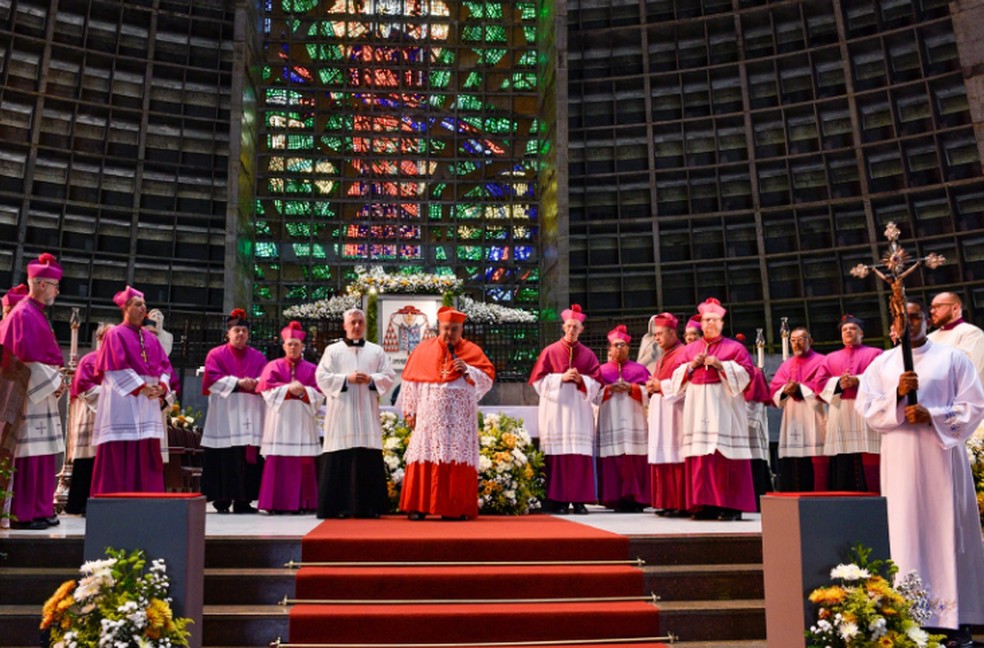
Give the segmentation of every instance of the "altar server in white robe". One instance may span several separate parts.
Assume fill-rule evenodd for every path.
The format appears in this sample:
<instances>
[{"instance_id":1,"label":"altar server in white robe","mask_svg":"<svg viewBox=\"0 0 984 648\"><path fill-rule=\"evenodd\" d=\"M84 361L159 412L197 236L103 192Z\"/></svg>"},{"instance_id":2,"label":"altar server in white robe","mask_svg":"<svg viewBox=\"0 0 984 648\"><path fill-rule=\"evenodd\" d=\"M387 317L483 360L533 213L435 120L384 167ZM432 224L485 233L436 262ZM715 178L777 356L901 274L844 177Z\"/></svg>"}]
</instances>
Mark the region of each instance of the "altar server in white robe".
<instances>
[{"instance_id":1,"label":"altar server in white robe","mask_svg":"<svg viewBox=\"0 0 984 648\"><path fill-rule=\"evenodd\" d=\"M891 558L903 574L916 569L933 597L944 603L943 611L937 611L926 625L947 629L960 646L969 645L969 624L984 625L984 549L972 477L964 443L984 417L984 390L972 363L962 351L928 340L926 333L926 315L919 303L906 304L915 370L904 372L901 348L897 347L874 359L862 376L855 406L873 428L881 433L881 486L887 501ZM907 393L917 390L918 405L907 405Z\"/></svg>"},{"instance_id":2,"label":"altar server in white robe","mask_svg":"<svg viewBox=\"0 0 984 648\"><path fill-rule=\"evenodd\" d=\"M388 356L379 345L365 340L366 316L360 309L350 309L344 313L345 338L326 348L316 371L316 379L319 387L326 397L326 411L324 419L321 476L319 482L318 517L351 517L374 518L389 511L389 504L382 450L382 432L380 423L379 400L393 385L395 378Z\"/></svg>"},{"instance_id":3,"label":"altar server in white robe","mask_svg":"<svg viewBox=\"0 0 984 648\"><path fill-rule=\"evenodd\" d=\"M966 353L974 365L980 379L984 383L984 331L963 319L962 300L957 294L950 292L943 292L933 298L930 308L930 316L934 330L928 336L931 341L957 348Z\"/></svg>"}]
</instances>

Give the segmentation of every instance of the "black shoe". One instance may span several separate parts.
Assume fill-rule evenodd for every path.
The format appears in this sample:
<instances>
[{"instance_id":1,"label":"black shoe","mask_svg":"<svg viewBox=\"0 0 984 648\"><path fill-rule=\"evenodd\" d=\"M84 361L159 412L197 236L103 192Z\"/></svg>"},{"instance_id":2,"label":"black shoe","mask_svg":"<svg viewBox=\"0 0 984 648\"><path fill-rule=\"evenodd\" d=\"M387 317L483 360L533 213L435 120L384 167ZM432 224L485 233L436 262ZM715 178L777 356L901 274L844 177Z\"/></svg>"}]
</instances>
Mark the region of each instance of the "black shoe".
<instances>
[{"instance_id":1,"label":"black shoe","mask_svg":"<svg viewBox=\"0 0 984 648\"><path fill-rule=\"evenodd\" d=\"M658 516L659 517L667 517L671 515L672 510L664 509L659 509L654 511L654 515Z\"/></svg>"},{"instance_id":2,"label":"black shoe","mask_svg":"<svg viewBox=\"0 0 984 648\"><path fill-rule=\"evenodd\" d=\"M698 520L713 520L718 519L720 512L718 508L713 506L705 506L690 515L691 519Z\"/></svg>"},{"instance_id":3,"label":"black shoe","mask_svg":"<svg viewBox=\"0 0 984 648\"><path fill-rule=\"evenodd\" d=\"M232 510L234 514L254 514L258 512L250 503L235 503ZM230 509L226 509L218 512L228 513Z\"/></svg>"},{"instance_id":4,"label":"black shoe","mask_svg":"<svg viewBox=\"0 0 984 648\"><path fill-rule=\"evenodd\" d=\"M10 521L10 529L21 530L43 530L47 529L49 525L47 523L44 519L38 519L25 522L21 521Z\"/></svg>"},{"instance_id":5,"label":"black shoe","mask_svg":"<svg viewBox=\"0 0 984 648\"><path fill-rule=\"evenodd\" d=\"M468 520L468 515L462 515L460 516L441 516L441 520L448 521L464 521Z\"/></svg>"},{"instance_id":6,"label":"black shoe","mask_svg":"<svg viewBox=\"0 0 984 648\"><path fill-rule=\"evenodd\" d=\"M59 526L60 522L58 515L53 515L46 518L38 518L45 522L48 527Z\"/></svg>"},{"instance_id":7,"label":"black shoe","mask_svg":"<svg viewBox=\"0 0 984 648\"><path fill-rule=\"evenodd\" d=\"M721 511L718 517L719 520L724 521L742 521L742 512L737 510L731 509L725 509Z\"/></svg>"},{"instance_id":8,"label":"black shoe","mask_svg":"<svg viewBox=\"0 0 984 648\"><path fill-rule=\"evenodd\" d=\"M353 516L347 511L341 511L336 513L335 513L333 517L337 519L347 519Z\"/></svg>"},{"instance_id":9,"label":"black shoe","mask_svg":"<svg viewBox=\"0 0 984 648\"><path fill-rule=\"evenodd\" d=\"M556 509L554 512L555 514L564 515L568 515L569 511L570 504L565 502L559 502Z\"/></svg>"},{"instance_id":10,"label":"black shoe","mask_svg":"<svg viewBox=\"0 0 984 648\"><path fill-rule=\"evenodd\" d=\"M587 515L588 511L584 503L573 503L573 513L577 515Z\"/></svg>"},{"instance_id":11,"label":"black shoe","mask_svg":"<svg viewBox=\"0 0 984 648\"><path fill-rule=\"evenodd\" d=\"M422 512L412 511L408 513L408 519L412 521L421 521L426 519L426 514Z\"/></svg>"}]
</instances>

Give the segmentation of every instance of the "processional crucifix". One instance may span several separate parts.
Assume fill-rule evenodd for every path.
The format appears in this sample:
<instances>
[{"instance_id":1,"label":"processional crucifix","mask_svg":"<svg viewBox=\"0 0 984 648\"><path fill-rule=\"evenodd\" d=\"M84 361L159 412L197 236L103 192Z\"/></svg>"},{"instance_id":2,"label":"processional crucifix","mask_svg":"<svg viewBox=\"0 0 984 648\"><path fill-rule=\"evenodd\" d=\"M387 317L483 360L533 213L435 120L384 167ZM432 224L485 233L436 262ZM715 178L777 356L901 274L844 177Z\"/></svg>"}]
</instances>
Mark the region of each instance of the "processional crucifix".
<instances>
[{"instance_id":1,"label":"processional crucifix","mask_svg":"<svg viewBox=\"0 0 984 648\"><path fill-rule=\"evenodd\" d=\"M850 270L851 275L858 278L866 278L871 271L891 286L891 294L889 300L890 313L893 317L891 328L893 340L901 343L902 349L903 367L905 371L913 371L913 360L911 342L909 332L904 279L923 263L930 269L935 269L944 264L946 259L941 255L932 252L924 257L914 259L897 243L901 233L895 222L888 222L884 234L889 241L889 247L880 264L867 265L859 264ZM914 406L917 402L916 390L907 393L907 403Z\"/></svg>"}]
</instances>

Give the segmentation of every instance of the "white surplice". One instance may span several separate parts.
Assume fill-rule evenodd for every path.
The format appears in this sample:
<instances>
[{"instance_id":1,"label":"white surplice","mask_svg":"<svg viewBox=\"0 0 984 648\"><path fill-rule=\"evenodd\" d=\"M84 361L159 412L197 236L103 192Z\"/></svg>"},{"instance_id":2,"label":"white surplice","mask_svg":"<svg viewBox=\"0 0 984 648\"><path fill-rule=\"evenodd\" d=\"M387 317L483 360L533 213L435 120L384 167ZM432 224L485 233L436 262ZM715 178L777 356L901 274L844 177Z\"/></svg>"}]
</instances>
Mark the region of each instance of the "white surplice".
<instances>
[{"instance_id":1,"label":"white surplice","mask_svg":"<svg viewBox=\"0 0 984 648\"><path fill-rule=\"evenodd\" d=\"M672 388L672 379L660 380L661 391L651 395L648 407L648 464L669 464L682 463L684 459L682 452L682 435L684 400L685 390L678 393L670 393Z\"/></svg>"},{"instance_id":2,"label":"white surplice","mask_svg":"<svg viewBox=\"0 0 984 648\"><path fill-rule=\"evenodd\" d=\"M747 409L743 391L750 381L749 373L737 362L727 360L722 362L723 369L719 371L721 382L702 384L695 384L686 379L690 365L685 361L673 371L670 394L684 394L682 454L684 458L711 455L717 452L729 459L737 460L754 458L749 446Z\"/></svg>"},{"instance_id":3,"label":"white surplice","mask_svg":"<svg viewBox=\"0 0 984 648\"><path fill-rule=\"evenodd\" d=\"M69 424L72 441L72 459L95 459L95 448L92 444L92 431L95 418L96 407L101 389L101 385L95 385L89 389L81 393L70 403Z\"/></svg>"},{"instance_id":4,"label":"white surplice","mask_svg":"<svg viewBox=\"0 0 984 648\"><path fill-rule=\"evenodd\" d=\"M837 389L842 376L830 376L819 396L828 403L827 424L822 455L833 456L841 454L862 453L879 454L882 435L870 427L855 407L855 399L843 400Z\"/></svg>"},{"instance_id":5,"label":"white surplice","mask_svg":"<svg viewBox=\"0 0 984 648\"><path fill-rule=\"evenodd\" d=\"M277 456L318 456L321 451L316 415L325 398L316 388L304 385L307 401L295 398L288 398L289 383L263 391L262 395L267 405L260 452L264 457Z\"/></svg>"},{"instance_id":6,"label":"white surplice","mask_svg":"<svg viewBox=\"0 0 984 648\"><path fill-rule=\"evenodd\" d=\"M326 347L316 371L316 381L326 397L326 410L324 419L323 452L332 452L356 448L382 449L382 432L380 422L379 405L380 397L390 389L395 380L395 373L391 367L388 356L379 345L367 341L364 347L346 345L342 340ZM370 375L371 382L364 384L350 384L345 377L357 371Z\"/></svg>"},{"instance_id":7,"label":"white surplice","mask_svg":"<svg viewBox=\"0 0 984 648\"><path fill-rule=\"evenodd\" d=\"M914 369L919 377L918 401L931 412L931 424L910 424L904 420L906 399L897 399L896 392L903 365L899 347L880 355L863 373L855 406L873 428L881 433L881 487L887 499L891 559L898 565L900 575L916 569L933 597L950 606L927 622L930 627L956 628L960 624L984 624L984 547L971 471L963 444L984 417L984 389L968 356L954 348L929 341L913 350Z\"/></svg>"},{"instance_id":8,"label":"white surplice","mask_svg":"<svg viewBox=\"0 0 984 648\"><path fill-rule=\"evenodd\" d=\"M220 378L209 387L208 410L201 442L202 447L215 448L227 448L241 446L257 446L261 444L266 412L266 404L262 395L235 391L240 378L231 375Z\"/></svg>"},{"instance_id":9,"label":"white surplice","mask_svg":"<svg viewBox=\"0 0 984 648\"><path fill-rule=\"evenodd\" d=\"M19 429L13 456L19 458L57 454L64 451L63 429L57 399L54 394L63 384L63 378L59 367L38 362L28 362L24 365L31 371L27 391L27 402L24 423Z\"/></svg>"},{"instance_id":10,"label":"white surplice","mask_svg":"<svg viewBox=\"0 0 984 648\"><path fill-rule=\"evenodd\" d=\"M947 345L957 348L966 353L971 360L981 381L984 382L984 332L978 327L962 321L950 330L937 329L928 335L929 339L936 343Z\"/></svg>"},{"instance_id":11,"label":"white surplice","mask_svg":"<svg viewBox=\"0 0 984 648\"><path fill-rule=\"evenodd\" d=\"M768 415L765 403L754 401L746 401L746 406L748 418L749 444L753 459L770 461L770 452L768 426Z\"/></svg>"},{"instance_id":12,"label":"white surplice","mask_svg":"<svg viewBox=\"0 0 984 648\"><path fill-rule=\"evenodd\" d=\"M645 411L641 402L634 399L627 393L613 393L608 400L602 400L605 389L600 389L596 398L599 402L597 419L598 435L598 457L615 457L625 455L646 455L648 451L648 428ZM644 386L638 386L644 390Z\"/></svg>"},{"instance_id":13,"label":"white surplice","mask_svg":"<svg viewBox=\"0 0 984 648\"><path fill-rule=\"evenodd\" d=\"M593 456L595 444L595 422L593 404L601 385L598 381L582 374L584 390L579 390L576 383L561 381L563 374L553 372L535 382L533 386L539 396L538 418L540 449L547 455L580 455Z\"/></svg>"},{"instance_id":14,"label":"white surplice","mask_svg":"<svg viewBox=\"0 0 984 648\"><path fill-rule=\"evenodd\" d=\"M827 417L827 406L811 388L804 383L799 383L802 400L783 395L783 387L778 388L772 395L773 403L782 410L782 414L778 452L779 458L799 458L823 455Z\"/></svg>"},{"instance_id":15,"label":"white surplice","mask_svg":"<svg viewBox=\"0 0 984 648\"><path fill-rule=\"evenodd\" d=\"M168 385L170 377L167 373L160 376L141 376L131 369L105 371L96 409L95 420L93 426L93 445L97 446L107 442L124 441L137 441L147 439L156 439L162 443L166 441L160 402L158 398L148 398L140 394L132 395L133 391L145 384L153 386L161 383Z\"/></svg>"}]
</instances>

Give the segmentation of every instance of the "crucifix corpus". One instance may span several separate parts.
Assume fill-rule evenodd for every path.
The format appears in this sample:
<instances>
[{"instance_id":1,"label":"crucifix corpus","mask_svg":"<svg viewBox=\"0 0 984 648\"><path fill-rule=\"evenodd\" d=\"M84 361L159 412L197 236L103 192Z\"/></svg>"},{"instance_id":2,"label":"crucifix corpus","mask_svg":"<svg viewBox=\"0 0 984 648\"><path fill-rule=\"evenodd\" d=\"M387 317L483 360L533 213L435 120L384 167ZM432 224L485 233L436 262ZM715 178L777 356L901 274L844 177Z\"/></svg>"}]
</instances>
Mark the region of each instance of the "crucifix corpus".
<instances>
[{"instance_id":1,"label":"crucifix corpus","mask_svg":"<svg viewBox=\"0 0 984 648\"><path fill-rule=\"evenodd\" d=\"M912 258L904 248L899 245L898 240L901 233L895 222L888 222L884 234L889 241L889 248L879 263L871 265L859 264L850 270L851 275L858 278L866 278L871 271L892 287L889 302L890 312L893 318L891 326L892 338L896 343L901 342L904 371L913 371L913 362L907 315L904 279L922 264L933 270L945 263L945 257L934 252L920 258ZM917 394L914 390L907 393L907 401L909 405L917 404Z\"/></svg>"}]
</instances>

